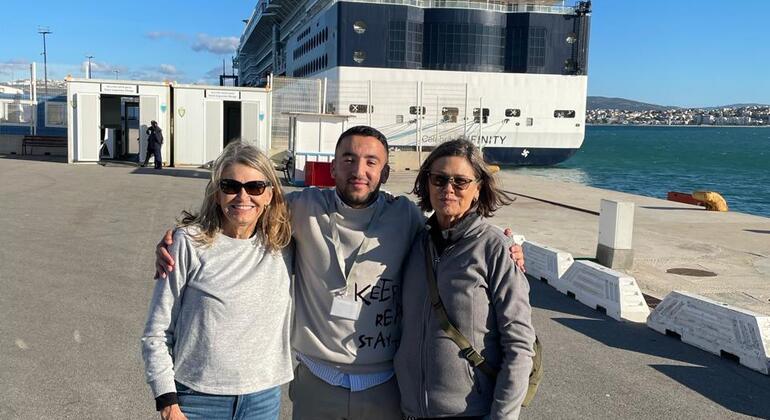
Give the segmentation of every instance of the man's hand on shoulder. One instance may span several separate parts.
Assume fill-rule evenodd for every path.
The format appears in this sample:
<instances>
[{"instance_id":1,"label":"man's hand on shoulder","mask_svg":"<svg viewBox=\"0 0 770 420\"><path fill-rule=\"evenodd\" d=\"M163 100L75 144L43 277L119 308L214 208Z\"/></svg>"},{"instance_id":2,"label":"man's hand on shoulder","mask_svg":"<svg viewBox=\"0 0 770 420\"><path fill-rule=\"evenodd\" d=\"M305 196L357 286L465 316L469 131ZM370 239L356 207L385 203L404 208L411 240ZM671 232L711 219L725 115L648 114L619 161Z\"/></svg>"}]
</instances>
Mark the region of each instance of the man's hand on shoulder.
<instances>
[{"instance_id":1,"label":"man's hand on shoulder","mask_svg":"<svg viewBox=\"0 0 770 420\"><path fill-rule=\"evenodd\" d=\"M523 249L520 245L514 243L509 249L511 259L513 260L517 267L522 273L526 273L524 256ZM505 228L504 234L509 237L513 237L513 231L509 228Z\"/></svg>"},{"instance_id":2,"label":"man's hand on shoulder","mask_svg":"<svg viewBox=\"0 0 770 420\"><path fill-rule=\"evenodd\" d=\"M173 230L167 230L160 242L156 246L156 257L155 266L156 268L155 279L165 279L169 273L173 271L175 263L173 258L168 251L168 249L173 243Z\"/></svg>"}]
</instances>

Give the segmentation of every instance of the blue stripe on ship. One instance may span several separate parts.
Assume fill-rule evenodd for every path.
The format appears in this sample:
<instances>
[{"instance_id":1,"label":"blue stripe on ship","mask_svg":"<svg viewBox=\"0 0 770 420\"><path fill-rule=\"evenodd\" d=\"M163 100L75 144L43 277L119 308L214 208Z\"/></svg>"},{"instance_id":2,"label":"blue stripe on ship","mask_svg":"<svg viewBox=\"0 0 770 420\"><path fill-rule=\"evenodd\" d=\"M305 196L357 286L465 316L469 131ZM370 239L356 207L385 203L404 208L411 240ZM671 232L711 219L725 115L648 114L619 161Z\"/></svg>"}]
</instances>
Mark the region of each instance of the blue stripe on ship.
<instances>
[{"instance_id":1,"label":"blue stripe on ship","mask_svg":"<svg viewBox=\"0 0 770 420\"><path fill-rule=\"evenodd\" d=\"M574 148L530 148L504 147L484 147L483 152L486 162L504 166L546 166L558 164L566 160L576 153L578 149Z\"/></svg>"}]
</instances>

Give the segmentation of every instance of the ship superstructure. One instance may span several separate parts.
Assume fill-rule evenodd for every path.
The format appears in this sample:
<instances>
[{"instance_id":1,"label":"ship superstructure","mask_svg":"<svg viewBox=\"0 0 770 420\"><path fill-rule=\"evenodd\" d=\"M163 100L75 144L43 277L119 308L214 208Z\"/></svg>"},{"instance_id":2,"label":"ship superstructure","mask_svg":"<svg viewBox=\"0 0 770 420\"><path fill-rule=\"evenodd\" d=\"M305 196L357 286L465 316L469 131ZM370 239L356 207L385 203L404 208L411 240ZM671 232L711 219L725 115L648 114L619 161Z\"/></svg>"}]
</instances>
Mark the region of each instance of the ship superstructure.
<instances>
[{"instance_id":1,"label":"ship superstructure","mask_svg":"<svg viewBox=\"0 0 770 420\"><path fill-rule=\"evenodd\" d=\"M590 1L568 6L561 1L345 0L260 0L243 33L237 59L241 85L262 87L273 77L319 79L319 93L310 100L319 112L354 114L361 123L377 127L387 134L392 146L405 148L427 146L462 135L479 142L489 162L514 165L545 165L558 163L572 155L583 142L587 85L587 59L590 19Z\"/></svg>"}]
</instances>

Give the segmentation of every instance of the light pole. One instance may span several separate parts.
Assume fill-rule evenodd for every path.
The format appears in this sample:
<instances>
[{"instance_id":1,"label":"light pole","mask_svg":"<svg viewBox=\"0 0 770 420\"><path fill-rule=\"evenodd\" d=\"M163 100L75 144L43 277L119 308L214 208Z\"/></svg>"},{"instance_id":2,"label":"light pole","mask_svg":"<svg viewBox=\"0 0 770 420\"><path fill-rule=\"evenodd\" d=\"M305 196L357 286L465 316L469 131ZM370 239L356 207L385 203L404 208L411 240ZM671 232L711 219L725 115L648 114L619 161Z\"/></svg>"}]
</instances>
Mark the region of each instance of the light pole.
<instances>
[{"instance_id":1,"label":"light pole","mask_svg":"<svg viewBox=\"0 0 770 420\"><path fill-rule=\"evenodd\" d=\"M114 69L113 71L115 74L115 78L117 81L118 77L119 71L118 69Z\"/></svg>"},{"instance_id":2,"label":"light pole","mask_svg":"<svg viewBox=\"0 0 770 420\"><path fill-rule=\"evenodd\" d=\"M87 78L90 79L92 78L91 65L91 60L95 57L91 55L87 55L86 58L88 59Z\"/></svg>"},{"instance_id":3,"label":"light pole","mask_svg":"<svg viewBox=\"0 0 770 420\"><path fill-rule=\"evenodd\" d=\"M44 51L43 50L44 62L44 71L45 89L45 93L48 97L47 84L47 58L46 39L46 35L53 34L46 25L46 27L38 26L38 33L42 35Z\"/></svg>"}]
</instances>

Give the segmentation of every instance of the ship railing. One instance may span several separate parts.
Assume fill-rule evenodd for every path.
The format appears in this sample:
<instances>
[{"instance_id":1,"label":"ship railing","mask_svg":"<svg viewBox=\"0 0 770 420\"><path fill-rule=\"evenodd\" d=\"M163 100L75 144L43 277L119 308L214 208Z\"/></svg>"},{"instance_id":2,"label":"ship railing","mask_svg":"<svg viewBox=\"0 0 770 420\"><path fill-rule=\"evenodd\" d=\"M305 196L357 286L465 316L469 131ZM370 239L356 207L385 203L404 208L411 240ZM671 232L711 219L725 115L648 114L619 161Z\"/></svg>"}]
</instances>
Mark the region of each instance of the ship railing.
<instances>
[{"instance_id":1,"label":"ship railing","mask_svg":"<svg viewBox=\"0 0 770 420\"><path fill-rule=\"evenodd\" d=\"M363 3L401 5L424 8L447 8L470 9L505 12L518 13L539 13L562 14L575 14L575 7L569 6L553 5L525 4L491 0L486 1L474 0L330 0L328 5L341 1Z\"/></svg>"}]
</instances>

